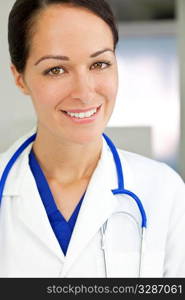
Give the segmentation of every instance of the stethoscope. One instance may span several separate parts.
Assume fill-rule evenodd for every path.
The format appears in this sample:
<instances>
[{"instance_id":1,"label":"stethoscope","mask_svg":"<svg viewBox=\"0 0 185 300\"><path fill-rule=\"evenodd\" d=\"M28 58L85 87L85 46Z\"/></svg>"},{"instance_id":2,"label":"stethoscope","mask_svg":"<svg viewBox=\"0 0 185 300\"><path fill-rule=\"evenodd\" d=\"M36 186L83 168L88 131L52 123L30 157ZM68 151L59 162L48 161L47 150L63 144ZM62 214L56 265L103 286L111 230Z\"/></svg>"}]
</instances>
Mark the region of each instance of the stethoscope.
<instances>
[{"instance_id":1,"label":"stethoscope","mask_svg":"<svg viewBox=\"0 0 185 300\"><path fill-rule=\"evenodd\" d=\"M104 133L103 135L112 153L116 167L118 184L118 188L112 190L113 195L122 194L130 196L136 203L140 212L142 221L141 226L141 243L140 247L139 266L139 277L141 277L142 273L142 265L145 249L145 235L147 224L147 219L145 211L141 201L136 194L124 188L124 180L122 167L119 155L115 146L108 136L107 137ZM106 231L108 223L109 220L106 220L100 230L101 234L101 248L103 252L104 263L105 271L105 277L108 277L108 266L106 256ZM115 212L112 216L116 214L125 214L125 212Z\"/></svg>"},{"instance_id":2,"label":"stethoscope","mask_svg":"<svg viewBox=\"0 0 185 300\"><path fill-rule=\"evenodd\" d=\"M140 212L142 220L141 227L142 230L141 235L140 258L139 259L139 277L141 276L142 270L142 262L144 253L145 243L145 233L147 222L146 214L144 208L140 199L132 192L124 188L124 179L123 174L122 167L119 155L115 146L108 136L107 137L104 133L103 136L107 143L112 153L114 160L117 173L118 184L118 188L112 190L113 195L122 194L130 196L136 203ZM10 171L16 161L23 151L34 141L36 137L36 133L23 142L23 143L16 151L11 158L7 164L2 174L0 181L0 204L1 206L2 197L7 178ZM108 277L108 268L106 256L106 230L108 221L107 219L101 228L101 248L103 252L105 271L105 277ZM114 214L123 213L121 212L115 212Z\"/></svg>"}]
</instances>

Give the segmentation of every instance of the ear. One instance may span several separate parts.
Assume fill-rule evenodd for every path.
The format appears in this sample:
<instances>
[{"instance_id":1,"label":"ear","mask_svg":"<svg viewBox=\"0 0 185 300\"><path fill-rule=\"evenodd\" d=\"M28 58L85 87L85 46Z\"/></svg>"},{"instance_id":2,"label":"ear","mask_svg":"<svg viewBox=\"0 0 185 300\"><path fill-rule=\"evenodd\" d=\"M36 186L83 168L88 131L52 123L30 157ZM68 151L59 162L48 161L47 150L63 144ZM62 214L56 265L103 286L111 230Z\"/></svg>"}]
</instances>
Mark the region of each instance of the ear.
<instances>
[{"instance_id":1,"label":"ear","mask_svg":"<svg viewBox=\"0 0 185 300\"><path fill-rule=\"evenodd\" d=\"M16 68L12 63L10 66L15 82L15 83L20 90L26 95L27 95L31 94L29 92L29 90L26 84L22 73L19 73Z\"/></svg>"}]
</instances>

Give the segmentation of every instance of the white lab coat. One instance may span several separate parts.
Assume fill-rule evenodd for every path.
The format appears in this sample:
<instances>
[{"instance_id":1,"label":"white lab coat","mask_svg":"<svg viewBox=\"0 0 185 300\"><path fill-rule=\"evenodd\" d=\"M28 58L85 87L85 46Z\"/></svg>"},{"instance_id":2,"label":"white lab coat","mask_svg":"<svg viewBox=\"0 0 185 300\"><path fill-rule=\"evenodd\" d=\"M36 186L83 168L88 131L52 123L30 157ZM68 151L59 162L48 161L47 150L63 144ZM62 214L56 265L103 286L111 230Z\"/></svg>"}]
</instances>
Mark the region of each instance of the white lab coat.
<instances>
[{"instance_id":1,"label":"white lab coat","mask_svg":"<svg viewBox=\"0 0 185 300\"><path fill-rule=\"evenodd\" d=\"M117 188L117 174L112 154L104 140L101 158L92 176L78 216L68 249L66 257L64 256L50 225L46 212L41 200L32 174L28 162L28 157L32 144L25 150L15 163L8 177L3 195L0 211L0 277L105 277L104 257L101 247L101 238L100 229L106 220L111 218L107 226L106 243L106 253L108 277L138 277L140 248L140 231L141 217L137 206L134 200L125 195L113 195L111 190ZM135 193L141 200L146 211L148 228L146 234L146 240L145 251L142 262L142 277L185 277L185 184L176 172L166 165L130 152L119 150L124 176L125 188ZM0 175L12 155L23 141L34 132L32 132L19 140L6 152L0 155ZM125 214L115 214L110 218L112 214L123 210Z\"/></svg>"}]
</instances>

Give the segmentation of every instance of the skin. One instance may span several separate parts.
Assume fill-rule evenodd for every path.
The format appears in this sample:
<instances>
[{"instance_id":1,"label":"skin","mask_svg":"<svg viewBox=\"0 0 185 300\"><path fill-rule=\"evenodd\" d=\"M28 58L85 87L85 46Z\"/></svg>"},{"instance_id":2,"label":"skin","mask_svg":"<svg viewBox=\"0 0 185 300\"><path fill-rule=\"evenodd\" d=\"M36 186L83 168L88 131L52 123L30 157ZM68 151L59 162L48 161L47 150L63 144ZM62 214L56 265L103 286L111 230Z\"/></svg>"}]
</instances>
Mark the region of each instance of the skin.
<instances>
[{"instance_id":1,"label":"skin","mask_svg":"<svg viewBox=\"0 0 185 300\"><path fill-rule=\"evenodd\" d=\"M33 148L39 162L48 180L66 185L74 185L78 182L89 179L93 172L101 155L102 141L101 135L105 128L114 108L118 85L117 63L114 51L113 35L110 28L103 20L86 9L73 7L66 5L52 5L43 10L36 19L33 30L29 55L24 73L17 72L15 66L11 64L11 69L17 85L23 93L31 97L37 115L38 123L38 128L36 141L34 143ZM94 122L87 124L76 124L67 119L61 112L61 110L81 109L86 109L100 105L102 105L101 111L98 117ZM59 55L70 57L69 61L58 59L45 59L36 64L40 58L47 55ZM95 57L89 57L95 52L108 48L113 51L107 51ZM97 64L95 63L109 61L112 65L102 64ZM49 74L44 74L44 71L57 67L57 69L51 70Z\"/></svg>"}]
</instances>

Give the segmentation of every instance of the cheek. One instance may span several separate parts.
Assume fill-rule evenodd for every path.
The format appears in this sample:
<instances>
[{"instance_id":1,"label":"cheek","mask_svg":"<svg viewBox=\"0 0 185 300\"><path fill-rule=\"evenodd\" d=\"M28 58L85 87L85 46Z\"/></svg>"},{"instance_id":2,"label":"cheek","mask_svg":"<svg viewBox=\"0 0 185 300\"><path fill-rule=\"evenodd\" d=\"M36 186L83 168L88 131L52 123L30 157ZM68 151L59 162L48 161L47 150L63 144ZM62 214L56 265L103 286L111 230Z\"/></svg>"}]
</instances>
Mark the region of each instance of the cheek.
<instances>
[{"instance_id":1,"label":"cheek","mask_svg":"<svg viewBox=\"0 0 185 300\"><path fill-rule=\"evenodd\" d=\"M106 104L111 106L114 105L116 99L118 87L118 82L117 75L113 74L115 75L109 76L106 77L108 78L103 78L103 79L99 81L99 86L98 84L99 89L99 93L103 96L106 102Z\"/></svg>"},{"instance_id":2,"label":"cheek","mask_svg":"<svg viewBox=\"0 0 185 300\"><path fill-rule=\"evenodd\" d=\"M45 80L44 81L40 80L38 85L38 82L32 82L30 90L31 90L31 95L35 106L39 108L44 106L46 108L44 109L55 107L61 100L67 96L67 90L66 85L61 84L58 80L48 80L49 81Z\"/></svg>"}]
</instances>

